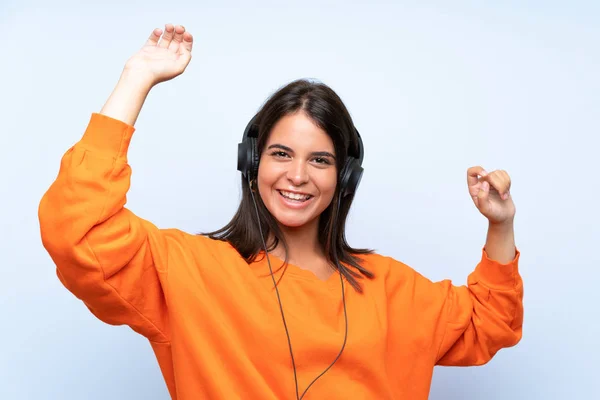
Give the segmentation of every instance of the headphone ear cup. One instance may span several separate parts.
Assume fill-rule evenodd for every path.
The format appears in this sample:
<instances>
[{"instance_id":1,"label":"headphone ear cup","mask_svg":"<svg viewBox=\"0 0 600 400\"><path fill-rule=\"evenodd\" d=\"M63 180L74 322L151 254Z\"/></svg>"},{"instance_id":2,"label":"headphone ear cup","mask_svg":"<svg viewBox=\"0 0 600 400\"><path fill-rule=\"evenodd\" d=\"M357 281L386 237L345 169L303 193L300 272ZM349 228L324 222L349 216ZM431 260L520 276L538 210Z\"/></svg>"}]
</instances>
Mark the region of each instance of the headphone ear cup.
<instances>
[{"instance_id":1,"label":"headphone ear cup","mask_svg":"<svg viewBox=\"0 0 600 400\"><path fill-rule=\"evenodd\" d=\"M251 179L256 179L258 175L259 160L259 156L257 146L257 138L250 137L252 138L248 138L249 152L250 167L249 169L251 173Z\"/></svg>"},{"instance_id":2,"label":"headphone ear cup","mask_svg":"<svg viewBox=\"0 0 600 400\"><path fill-rule=\"evenodd\" d=\"M244 140L238 144L237 168L241 172L244 177L247 177L248 171L251 164L249 157L248 145L248 141Z\"/></svg>"},{"instance_id":3,"label":"headphone ear cup","mask_svg":"<svg viewBox=\"0 0 600 400\"><path fill-rule=\"evenodd\" d=\"M246 178L255 179L258 173L258 168L259 158L257 148L257 138L248 137L245 140L238 144L238 151L237 168Z\"/></svg>"},{"instance_id":4,"label":"headphone ear cup","mask_svg":"<svg viewBox=\"0 0 600 400\"><path fill-rule=\"evenodd\" d=\"M354 157L349 157L342 171L340 179L340 188L343 197L355 193L361 180L363 172L363 169L358 161Z\"/></svg>"}]
</instances>

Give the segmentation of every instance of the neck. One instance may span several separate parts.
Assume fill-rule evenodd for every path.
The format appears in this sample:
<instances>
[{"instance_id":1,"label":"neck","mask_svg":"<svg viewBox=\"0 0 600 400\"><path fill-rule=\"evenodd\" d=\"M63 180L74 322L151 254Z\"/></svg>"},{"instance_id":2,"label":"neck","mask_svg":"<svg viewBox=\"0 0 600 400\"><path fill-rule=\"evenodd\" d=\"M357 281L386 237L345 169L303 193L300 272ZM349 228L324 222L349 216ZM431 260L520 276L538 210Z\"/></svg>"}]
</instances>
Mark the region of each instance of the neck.
<instances>
[{"instance_id":1,"label":"neck","mask_svg":"<svg viewBox=\"0 0 600 400\"><path fill-rule=\"evenodd\" d=\"M315 256L320 257L324 257L324 251L318 239L318 230L319 222L317 218L315 221L300 227L293 228L284 226L279 226L282 232L288 247L287 255L290 263L295 264L302 264L302 260L309 258L313 260ZM281 259L285 259L285 249L281 241L272 253Z\"/></svg>"}]
</instances>

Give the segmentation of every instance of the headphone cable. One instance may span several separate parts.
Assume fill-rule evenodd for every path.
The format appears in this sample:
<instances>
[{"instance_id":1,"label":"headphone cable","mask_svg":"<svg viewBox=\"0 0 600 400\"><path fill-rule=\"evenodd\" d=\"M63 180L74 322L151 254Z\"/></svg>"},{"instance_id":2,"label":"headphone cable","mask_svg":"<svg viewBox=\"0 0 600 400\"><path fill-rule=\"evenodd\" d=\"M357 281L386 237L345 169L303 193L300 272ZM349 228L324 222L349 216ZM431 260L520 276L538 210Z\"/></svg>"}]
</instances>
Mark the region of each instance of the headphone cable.
<instances>
[{"instance_id":1,"label":"headphone cable","mask_svg":"<svg viewBox=\"0 0 600 400\"><path fill-rule=\"evenodd\" d=\"M295 385L296 400L301 400L305 395L310 387L323 375L331 368L340 357L346 345L348 333L348 320L345 296L345 292L343 278L339 264L339 260L337 256L337 251L334 245L334 257L339 273L342 291L342 296L345 324L345 331L343 344L338 354L332 363L307 386L301 396L299 396L298 380L295 361L292 348L291 339L289 333L277 284L273 272L269 256L260 221L260 217L256 200L252 189L250 177L248 174L248 181L250 192L255 208L260 235L270 272L274 285L285 331L292 363ZM340 189L338 205L341 204L342 192ZM335 214L336 220L334 223L334 230L335 230L337 219L337 213Z\"/></svg>"},{"instance_id":2,"label":"headphone cable","mask_svg":"<svg viewBox=\"0 0 600 400\"><path fill-rule=\"evenodd\" d=\"M339 273L341 285L342 293L342 298L344 315L345 323L345 330L343 343L341 348L338 354L331 364L309 384L300 397L299 400L301 400L307 392L310 387L335 364L340 357L346 345L348 333L348 320L345 297L345 291L342 273L341 272L339 260L336 247L333 245L334 256L337 268ZM334 230L332 236L335 237L337 233L337 220L338 212L335 212L335 219L333 224ZM341 204L341 200L343 195L343 190L339 190L338 206L338 210Z\"/></svg>"}]
</instances>

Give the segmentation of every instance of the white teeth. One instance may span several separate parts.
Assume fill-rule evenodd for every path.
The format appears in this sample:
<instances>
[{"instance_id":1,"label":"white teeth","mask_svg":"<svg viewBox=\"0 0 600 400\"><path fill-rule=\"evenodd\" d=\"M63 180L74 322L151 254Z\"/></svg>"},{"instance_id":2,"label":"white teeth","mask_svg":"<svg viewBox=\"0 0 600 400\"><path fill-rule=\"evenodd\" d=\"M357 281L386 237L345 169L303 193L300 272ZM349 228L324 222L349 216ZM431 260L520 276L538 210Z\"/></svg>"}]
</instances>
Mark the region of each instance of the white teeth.
<instances>
[{"instance_id":1,"label":"white teeth","mask_svg":"<svg viewBox=\"0 0 600 400\"><path fill-rule=\"evenodd\" d=\"M281 194L285 197L293 200L297 200L301 201L306 200L310 197L310 195L298 194L284 191L280 191Z\"/></svg>"}]
</instances>

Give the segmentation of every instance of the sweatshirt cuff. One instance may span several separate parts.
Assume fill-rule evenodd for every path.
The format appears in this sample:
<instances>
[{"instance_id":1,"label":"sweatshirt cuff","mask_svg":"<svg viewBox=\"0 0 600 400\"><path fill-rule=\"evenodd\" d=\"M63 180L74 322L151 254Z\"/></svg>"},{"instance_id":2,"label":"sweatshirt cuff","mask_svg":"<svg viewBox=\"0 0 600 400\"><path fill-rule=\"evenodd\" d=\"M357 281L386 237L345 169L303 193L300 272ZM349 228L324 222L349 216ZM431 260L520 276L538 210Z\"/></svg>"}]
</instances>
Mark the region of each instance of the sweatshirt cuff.
<instances>
[{"instance_id":1,"label":"sweatshirt cuff","mask_svg":"<svg viewBox=\"0 0 600 400\"><path fill-rule=\"evenodd\" d=\"M520 251L516 248L516 254L512 261L504 264L490 258L484 248L482 251L482 257L480 262L475 269L475 280L480 282L489 288L504 289L514 289L518 284L519 279L518 266L520 255Z\"/></svg>"},{"instance_id":2,"label":"sweatshirt cuff","mask_svg":"<svg viewBox=\"0 0 600 400\"><path fill-rule=\"evenodd\" d=\"M134 132L135 128L119 120L97 113L92 113L89 123L81 140L81 144L89 150L96 151L109 155L116 158L126 158L129 145Z\"/></svg>"}]
</instances>

